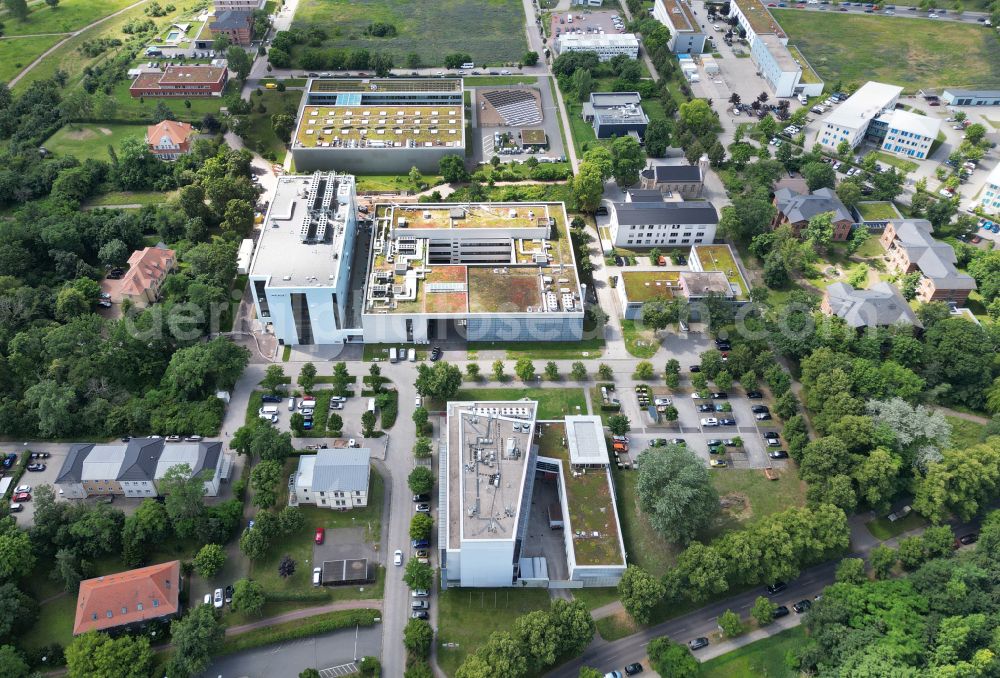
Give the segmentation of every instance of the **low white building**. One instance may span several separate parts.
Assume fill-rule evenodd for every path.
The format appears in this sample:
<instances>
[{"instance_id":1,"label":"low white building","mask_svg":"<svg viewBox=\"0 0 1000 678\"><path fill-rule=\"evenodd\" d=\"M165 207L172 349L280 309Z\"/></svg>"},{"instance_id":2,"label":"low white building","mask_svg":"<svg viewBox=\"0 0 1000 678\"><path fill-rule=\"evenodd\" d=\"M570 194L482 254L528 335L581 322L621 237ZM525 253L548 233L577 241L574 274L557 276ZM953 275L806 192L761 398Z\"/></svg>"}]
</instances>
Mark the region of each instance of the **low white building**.
<instances>
[{"instance_id":1,"label":"low white building","mask_svg":"<svg viewBox=\"0 0 1000 678\"><path fill-rule=\"evenodd\" d=\"M774 34L763 34L758 36L751 42L751 58L770 87L776 97L790 97L794 94L802 72L801 68L792 57L785 45L787 38L782 38Z\"/></svg>"},{"instance_id":2,"label":"low white building","mask_svg":"<svg viewBox=\"0 0 1000 678\"><path fill-rule=\"evenodd\" d=\"M893 111L902 91L902 87L869 81L845 101L834 108L823 120L818 139L819 143L826 148L835 150L841 142L846 141L852 149L858 146L863 140L872 121L886 113Z\"/></svg>"},{"instance_id":3,"label":"low white building","mask_svg":"<svg viewBox=\"0 0 1000 678\"><path fill-rule=\"evenodd\" d=\"M622 34L582 34L568 33L559 36L556 41L557 50L559 54L574 52L592 52L597 54L599 61L606 62L619 55L625 55L632 59L638 59L639 42L635 35L630 33Z\"/></svg>"},{"instance_id":4,"label":"low white building","mask_svg":"<svg viewBox=\"0 0 1000 678\"><path fill-rule=\"evenodd\" d=\"M980 199L979 203L982 208L988 211L995 213L1000 212L1000 164L989 173L980 192Z\"/></svg>"},{"instance_id":5,"label":"low white building","mask_svg":"<svg viewBox=\"0 0 1000 678\"><path fill-rule=\"evenodd\" d=\"M300 455L297 471L290 482L292 495L290 505L310 504L326 508L342 510L367 506L370 474L370 450L365 448L320 449L316 455Z\"/></svg>"}]
</instances>

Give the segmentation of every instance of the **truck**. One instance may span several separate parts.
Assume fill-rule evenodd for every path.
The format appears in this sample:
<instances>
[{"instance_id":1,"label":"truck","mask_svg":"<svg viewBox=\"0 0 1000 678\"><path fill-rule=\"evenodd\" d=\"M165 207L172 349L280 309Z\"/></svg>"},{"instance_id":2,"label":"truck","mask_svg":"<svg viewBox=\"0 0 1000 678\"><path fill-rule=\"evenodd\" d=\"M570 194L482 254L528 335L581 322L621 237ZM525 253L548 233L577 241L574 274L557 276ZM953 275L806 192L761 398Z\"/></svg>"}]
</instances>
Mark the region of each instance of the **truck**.
<instances>
[{"instance_id":1,"label":"truck","mask_svg":"<svg viewBox=\"0 0 1000 678\"><path fill-rule=\"evenodd\" d=\"M389 359L391 363L396 363L398 360L397 348L393 347L389 349Z\"/></svg>"},{"instance_id":2,"label":"truck","mask_svg":"<svg viewBox=\"0 0 1000 678\"><path fill-rule=\"evenodd\" d=\"M474 66L474 62L466 62L461 65L462 70L463 69L472 69L476 66Z\"/></svg>"}]
</instances>

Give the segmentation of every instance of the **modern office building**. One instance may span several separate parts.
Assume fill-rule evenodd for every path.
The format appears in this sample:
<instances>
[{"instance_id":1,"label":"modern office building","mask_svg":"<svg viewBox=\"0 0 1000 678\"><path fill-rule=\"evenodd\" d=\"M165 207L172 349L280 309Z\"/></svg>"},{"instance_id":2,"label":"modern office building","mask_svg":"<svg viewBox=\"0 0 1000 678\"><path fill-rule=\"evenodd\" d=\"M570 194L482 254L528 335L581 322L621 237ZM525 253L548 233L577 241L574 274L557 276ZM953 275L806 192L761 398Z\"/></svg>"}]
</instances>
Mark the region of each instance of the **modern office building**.
<instances>
[{"instance_id":1,"label":"modern office building","mask_svg":"<svg viewBox=\"0 0 1000 678\"><path fill-rule=\"evenodd\" d=\"M664 196L658 191L639 192L630 191L623 202L612 202L609 211L609 228L612 241L616 247L636 248L641 247L685 247L697 244L710 244L714 241L719 218L718 212L710 202L704 201L685 202L664 200Z\"/></svg>"},{"instance_id":2,"label":"modern office building","mask_svg":"<svg viewBox=\"0 0 1000 678\"><path fill-rule=\"evenodd\" d=\"M578 277L563 203L450 203L446 204L377 204L362 315L364 341L382 343L424 343L454 335L473 341L568 341L581 339L583 328L583 291Z\"/></svg>"},{"instance_id":3,"label":"modern office building","mask_svg":"<svg viewBox=\"0 0 1000 678\"><path fill-rule=\"evenodd\" d=\"M1000 165L997 165L988 175L980 192L980 196L979 205L984 209L990 212L995 213L1000 212Z\"/></svg>"},{"instance_id":4,"label":"modern office building","mask_svg":"<svg viewBox=\"0 0 1000 678\"><path fill-rule=\"evenodd\" d=\"M821 303L821 310L828 315L835 315L843 319L849 327L857 329L903 325L921 327L921 323L908 303L896 287L885 282L879 282L866 289L856 289L847 283L839 282L828 285Z\"/></svg>"},{"instance_id":5,"label":"modern office building","mask_svg":"<svg viewBox=\"0 0 1000 678\"><path fill-rule=\"evenodd\" d=\"M789 188L781 188L775 191L773 202L777 212L772 222L772 229L786 224L790 225L794 234L798 237L811 219L820 214L831 213L833 226L833 241L844 241L849 237L855 220L850 212L839 199L834 191L828 188L821 188L811 193L801 194Z\"/></svg>"},{"instance_id":6,"label":"modern office building","mask_svg":"<svg viewBox=\"0 0 1000 678\"><path fill-rule=\"evenodd\" d=\"M929 221L920 219L889 221L879 240L885 249L889 270L902 274L919 271L921 275L916 296L922 302L942 301L962 304L967 300L970 293L977 288L975 280L970 276L959 271L956 266L957 258L953 249L949 244L933 239L932 234L933 227Z\"/></svg>"},{"instance_id":7,"label":"modern office building","mask_svg":"<svg viewBox=\"0 0 1000 678\"><path fill-rule=\"evenodd\" d=\"M901 109L888 112L873 120L867 131L868 140L880 146L882 150L888 153L918 160L925 159L930 153L931 147L935 142L941 126L941 119L913 113Z\"/></svg>"},{"instance_id":8,"label":"modern office building","mask_svg":"<svg viewBox=\"0 0 1000 678\"><path fill-rule=\"evenodd\" d=\"M674 53L701 54L704 50L706 36L692 10L685 0L655 0L653 16L670 30L670 37L667 47Z\"/></svg>"},{"instance_id":9,"label":"modern office building","mask_svg":"<svg viewBox=\"0 0 1000 678\"><path fill-rule=\"evenodd\" d=\"M130 86L129 93L132 98L149 97L221 97L228 79L228 71L225 66L203 65L191 65L187 66L168 66L162 73L159 69L140 72Z\"/></svg>"},{"instance_id":10,"label":"modern office building","mask_svg":"<svg viewBox=\"0 0 1000 678\"><path fill-rule=\"evenodd\" d=\"M289 505L310 504L330 509L341 510L367 506L370 474L370 450L365 448L332 448L319 450L316 454L300 455L298 465L292 484Z\"/></svg>"},{"instance_id":11,"label":"modern office building","mask_svg":"<svg viewBox=\"0 0 1000 678\"><path fill-rule=\"evenodd\" d=\"M264 330L274 334L281 344L339 344L362 339L359 310L352 306L350 288L355 262L354 252L358 231L354 177L349 175L317 172L310 176L280 176L264 221L250 268L249 277L253 290L257 317ZM364 259L358 256L360 271L356 274L363 276Z\"/></svg>"},{"instance_id":12,"label":"modern office building","mask_svg":"<svg viewBox=\"0 0 1000 678\"><path fill-rule=\"evenodd\" d=\"M556 38L556 47L559 54L574 52L591 52L596 54L600 62L609 61L616 56L624 55L632 59L637 59L639 51L639 42L635 35L630 33L620 34L585 34L565 33Z\"/></svg>"},{"instance_id":13,"label":"modern office building","mask_svg":"<svg viewBox=\"0 0 1000 678\"><path fill-rule=\"evenodd\" d=\"M579 582L584 586L615 586L627 566L611 478L609 455L600 418L595 416L570 416L554 421L537 421L537 401L521 401L448 402L444 446L440 453L439 482L439 545L442 587L456 586L471 587L549 586L555 582ZM539 509L532 506L545 502L546 514L538 515ZM543 531L563 539L547 539Z\"/></svg>"},{"instance_id":14,"label":"modern office building","mask_svg":"<svg viewBox=\"0 0 1000 678\"><path fill-rule=\"evenodd\" d=\"M424 172L438 172L441 159L452 154L465 159L465 129L463 87L461 78L374 78L370 79L309 79L298 113L297 127L292 136L291 151L298 171L331 170L372 174L405 174L413 166Z\"/></svg>"},{"instance_id":15,"label":"modern office building","mask_svg":"<svg viewBox=\"0 0 1000 678\"><path fill-rule=\"evenodd\" d=\"M597 138L609 138L613 136L623 136L634 133L642 140L649 121L641 106L641 96L636 92L595 92L590 95L590 100L582 105L582 118L592 124Z\"/></svg>"},{"instance_id":16,"label":"modern office building","mask_svg":"<svg viewBox=\"0 0 1000 678\"><path fill-rule=\"evenodd\" d=\"M893 112L902 91L902 87L869 81L846 100L834 108L823 120L818 140L821 145L829 149L835 150L841 142L846 141L852 149L857 147L864 139L870 125L874 120L885 114Z\"/></svg>"},{"instance_id":17,"label":"modern office building","mask_svg":"<svg viewBox=\"0 0 1000 678\"><path fill-rule=\"evenodd\" d=\"M946 89L942 94L941 98L946 104L956 106L1000 106L1000 90L976 90L954 89Z\"/></svg>"},{"instance_id":18,"label":"modern office building","mask_svg":"<svg viewBox=\"0 0 1000 678\"><path fill-rule=\"evenodd\" d=\"M129 497L155 497L160 495L159 481L175 466L187 465L193 475L204 475L206 496L217 496L223 479L227 477L233 460L222 451L222 442L166 442L163 438L133 438L127 443L96 444L92 443L72 444L55 481L62 497L80 499L96 495L117 495Z\"/></svg>"}]
</instances>

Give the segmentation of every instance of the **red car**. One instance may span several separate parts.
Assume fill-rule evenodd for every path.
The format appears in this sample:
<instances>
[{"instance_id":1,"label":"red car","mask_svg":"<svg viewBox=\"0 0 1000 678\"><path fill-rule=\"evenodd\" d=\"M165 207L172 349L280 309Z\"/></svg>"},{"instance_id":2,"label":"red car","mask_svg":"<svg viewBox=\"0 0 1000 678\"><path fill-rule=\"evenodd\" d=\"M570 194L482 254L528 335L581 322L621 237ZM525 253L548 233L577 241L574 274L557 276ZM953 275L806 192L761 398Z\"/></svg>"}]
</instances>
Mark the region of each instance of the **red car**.
<instances>
[{"instance_id":1,"label":"red car","mask_svg":"<svg viewBox=\"0 0 1000 678\"><path fill-rule=\"evenodd\" d=\"M323 545L325 537L325 532L324 528L317 528L315 534L315 543L318 545Z\"/></svg>"},{"instance_id":2,"label":"red car","mask_svg":"<svg viewBox=\"0 0 1000 678\"><path fill-rule=\"evenodd\" d=\"M31 495L26 492L18 492L13 495L13 502L23 502L31 500Z\"/></svg>"}]
</instances>

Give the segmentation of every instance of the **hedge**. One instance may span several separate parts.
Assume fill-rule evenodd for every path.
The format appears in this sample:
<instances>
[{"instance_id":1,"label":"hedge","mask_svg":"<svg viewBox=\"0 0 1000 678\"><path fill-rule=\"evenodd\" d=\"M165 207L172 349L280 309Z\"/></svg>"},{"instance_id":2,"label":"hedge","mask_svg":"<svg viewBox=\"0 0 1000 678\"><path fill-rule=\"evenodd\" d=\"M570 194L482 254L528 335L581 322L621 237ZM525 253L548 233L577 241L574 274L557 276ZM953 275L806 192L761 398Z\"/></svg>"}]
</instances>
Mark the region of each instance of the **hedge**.
<instances>
[{"instance_id":1,"label":"hedge","mask_svg":"<svg viewBox=\"0 0 1000 678\"><path fill-rule=\"evenodd\" d=\"M360 609L333 612L250 631L246 633L226 638L217 654L223 655L272 644L280 643L330 632L355 626L374 626L376 617L382 616L379 611L372 609Z\"/></svg>"}]
</instances>

